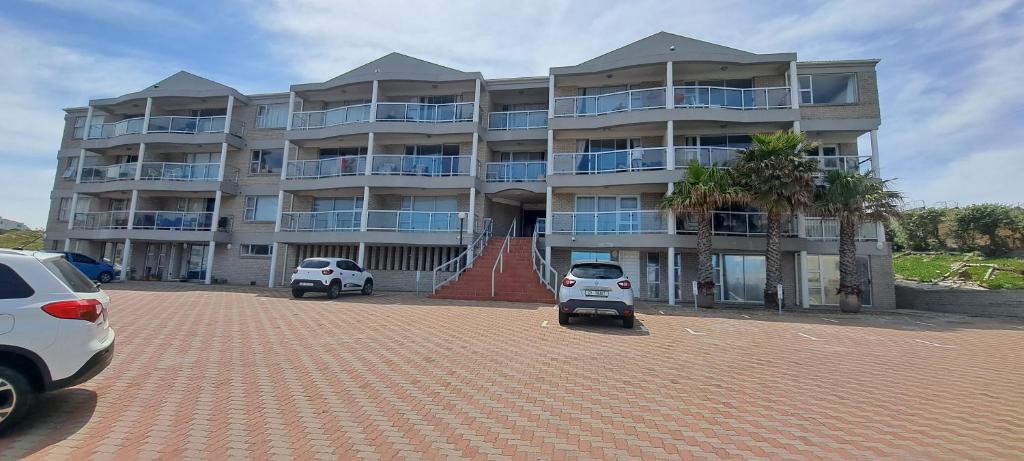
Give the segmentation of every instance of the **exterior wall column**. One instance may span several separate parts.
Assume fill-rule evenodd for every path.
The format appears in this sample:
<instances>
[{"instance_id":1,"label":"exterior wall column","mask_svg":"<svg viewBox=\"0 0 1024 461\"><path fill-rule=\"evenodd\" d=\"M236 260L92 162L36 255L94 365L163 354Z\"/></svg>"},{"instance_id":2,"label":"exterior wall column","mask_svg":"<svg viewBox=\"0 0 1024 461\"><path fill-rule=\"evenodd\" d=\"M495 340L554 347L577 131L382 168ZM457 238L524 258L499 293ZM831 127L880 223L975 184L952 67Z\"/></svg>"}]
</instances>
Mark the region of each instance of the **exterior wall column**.
<instances>
[{"instance_id":1,"label":"exterior wall column","mask_svg":"<svg viewBox=\"0 0 1024 461\"><path fill-rule=\"evenodd\" d=\"M65 238L64 241L63 251L70 251L70 238Z\"/></svg>"},{"instance_id":2,"label":"exterior wall column","mask_svg":"<svg viewBox=\"0 0 1024 461\"><path fill-rule=\"evenodd\" d=\"M81 182L84 165L84 161L86 156L86 149L80 149L79 158L76 171L76 184Z\"/></svg>"},{"instance_id":3,"label":"exterior wall column","mask_svg":"<svg viewBox=\"0 0 1024 461\"><path fill-rule=\"evenodd\" d=\"M142 167L147 147L146 143L139 143L139 149L136 170L134 179L137 181L141 180Z\"/></svg>"},{"instance_id":4,"label":"exterior wall column","mask_svg":"<svg viewBox=\"0 0 1024 461\"><path fill-rule=\"evenodd\" d=\"M217 190L215 193L215 197L214 208L212 212L211 227L211 231L216 232L218 228L220 213L223 198L223 194L221 190Z\"/></svg>"},{"instance_id":5,"label":"exterior wall column","mask_svg":"<svg viewBox=\"0 0 1024 461\"><path fill-rule=\"evenodd\" d=\"M881 177L880 172L880 165L878 144L877 129L875 129L870 131L871 163L872 173L874 177L879 178Z\"/></svg>"},{"instance_id":6,"label":"exterior wall column","mask_svg":"<svg viewBox=\"0 0 1024 461\"><path fill-rule=\"evenodd\" d=\"M365 259L366 241L360 241L358 249L357 262L358 265L365 270Z\"/></svg>"},{"instance_id":7,"label":"exterior wall column","mask_svg":"<svg viewBox=\"0 0 1024 461\"><path fill-rule=\"evenodd\" d=\"M153 97L147 97L146 101L146 105L144 115L144 120L142 130L142 134L147 134L151 116Z\"/></svg>"},{"instance_id":8,"label":"exterior wall column","mask_svg":"<svg viewBox=\"0 0 1024 461\"><path fill-rule=\"evenodd\" d=\"M282 166L280 176L280 180L283 181L286 179L287 175L289 158L291 149L291 145L290 141L286 139L284 143L282 162Z\"/></svg>"},{"instance_id":9,"label":"exterior wall column","mask_svg":"<svg viewBox=\"0 0 1024 461\"><path fill-rule=\"evenodd\" d=\"M808 272L808 265L807 261L808 257L807 251L803 250L798 253L798 264L799 278L798 282L800 294L800 302L802 308L810 308L809 295L809 288L808 281L809 277Z\"/></svg>"},{"instance_id":10,"label":"exterior wall column","mask_svg":"<svg viewBox=\"0 0 1024 461\"><path fill-rule=\"evenodd\" d=\"M553 206L553 190L551 186L547 186L546 191L546 203L545 230L545 235L552 235L553 224L552 220L553 212L552 208Z\"/></svg>"},{"instance_id":11,"label":"exterior wall column","mask_svg":"<svg viewBox=\"0 0 1024 461\"><path fill-rule=\"evenodd\" d=\"M134 228L134 224L136 211L138 204L139 189L133 189L131 198L129 206L129 212L127 225L127 229L131 230Z\"/></svg>"},{"instance_id":12,"label":"exterior wall column","mask_svg":"<svg viewBox=\"0 0 1024 461\"><path fill-rule=\"evenodd\" d=\"M548 118L552 120L555 116L555 75L549 75L549 82L548 113ZM550 140L550 134L549 137Z\"/></svg>"},{"instance_id":13,"label":"exterior wall column","mask_svg":"<svg viewBox=\"0 0 1024 461\"><path fill-rule=\"evenodd\" d=\"M218 181L223 182L225 178L227 154L228 149L228 145L225 141L221 146L220 162L218 176ZM282 167L284 170L284 165Z\"/></svg>"},{"instance_id":14,"label":"exterior wall column","mask_svg":"<svg viewBox=\"0 0 1024 461\"><path fill-rule=\"evenodd\" d=\"M92 105L88 106L85 124L85 127L82 138L84 140L89 140L90 134L92 124L92 120L94 112L94 109Z\"/></svg>"},{"instance_id":15,"label":"exterior wall column","mask_svg":"<svg viewBox=\"0 0 1024 461\"><path fill-rule=\"evenodd\" d=\"M671 306L676 304L676 287L675 248L670 245L667 250L668 252L668 302Z\"/></svg>"},{"instance_id":16,"label":"exterior wall column","mask_svg":"<svg viewBox=\"0 0 1024 461\"><path fill-rule=\"evenodd\" d=\"M371 131L368 135L367 147L367 151L364 174L368 176L372 174L372 168L373 158L375 147L375 134Z\"/></svg>"},{"instance_id":17,"label":"exterior wall column","mask_svg":"<svg viewBox=\"0 0 1024 461\"><path fill-rule=\"evenodd\" d=\"M804 212L797 213L797 230L799 238L807 238L806 225L806 216Z\"/></svg>"},{"instance_id":18,"label":"exterior wall column","mask_svg":"<svg viewBox=\"0 0 1024 461\"><path fill-rule=\"evenodd\" d=\"M666 222L667 220L666 230L668 234L672 235L676 234L676 214L674 210L668 209ZM666 198L674 193L674 189L675 183L669 182L667 185L667 189L665 194Z\"/></svg>"},{"instance_id":19,"label":"exterior wall column","mask_svg":"<svg viewBox=\"0 0 1024 461\"><path fill-rule=\"evenodd\" d=\"M120 280L123 281L127 281L130 271L130 263L131 259L130 256L132 247L132 243L130 238L126 238L124 244L122 252Z\"/></svg>"},{"instance_id":20,"label":"exterior wall column","mask_svg":"<svg viewBox=\"0 0 1024 461\"><path fill-rule=\"evenodd\" d=\"M475 232L475 216L476 192L476 188L471 186L469 196L469 208L467 217L468 223L468 235L473 236ZM468 245L471 246L472 244L472 237L470 237Z\"/></svg>"},{"instance_id":21,"label":"exterior wall column","mask_svg":"<svg viewBox=\"0 0 1024 461\"><path fill-rule=\"evenodd\" d=\"M70 207L69 213L69 217L67 229L69 231L73 229L75 220L75 215L77 212L78 192L73 192Z\"/></svg>"},{"instance_id":22,"label":"exterior wall column","mask_svg":"<svg viewBox=\"0 0 1024 461\"><path fill-rule=\"evenodd\" d=\"M673 61L668 61L666 62L665 107L666 109L670 109L674 107L674 93L673 84L674 80L673 69Z\"/></svg>"},{"instance_id":23,"label":"exterior wall column","mask_svg":"<svg viewBox=\"0 0 1024 461\"><path fill-rule=\"evenodd\" d=\"M473 112L473 122L478 125L480 120L480 113L481 83L481 79L476 79L475 82L474 105Z\"/></svg>"},{"instance_id":24,"label":"exterior wall column","mask_svg":"<svg viewBox=\"0 0 1024 461\"><path fill-rule=\"evenodd\" d=\"M279 243L275 241L272 245L271 257L270 264L268 280L268 287L273 288L275 284L274 283L275 275L277 266L277 262L278 254L280 247Z\"/></svg>"},{"instance_id":25,"label":"exterior wall column","mask_svg":"<svg viewBox=\"0 0 1024 461\"><path fill-rule=\"evenodd\" d=\"M292 125L293 117L296 95L294 91L289 91L288 113L286 123L286 130L292 130Z\"/></svg>"},{"instance_id":26,"label":"exterior wall column","mask_svg":"<svg viewBox=\"0 0 1024 461\"><path fill-rule=\"evenodd\" d=\"M676 167L675 153L674 138L674 120L668 120L667 122L665 135L666 139L665 143L666 149L666 165L668 170L674 170Z\"/></svg>"},{"instance_id":27,"label":"exterior wall column","mask_svg":"<svg viewBox=\"0 0 1024 461\"><path fill-rule=\"evenodd\" d=\"M368 214L369 210L370 186L364 186L360 224L360 228L361 232L366 232L368 228Z\"/></svg>"},{"instance_id":28,"label":"exterior wall column","mask_svg":"<svg viewBox=\"0 0 1024 461\"><path fill-rule=\"evenodd\" d=\"M370 114L369 117L369 121L373 122L377 120L377 116L379 99L379 86L380 88L379 80L373 80L372 86Z\"/></svg>"},{"instance_id":29,"label":"exterior wall column","mask_svg":"<svg viewBox=\"0 0 1024 461\"><path fill-rule=\"evenodd\" d=\"M232 116L233 108L235 100L233 95L229 95L227 105L223 132L226 134L230 132L230 128L232 121Z\"/></svg>"},{"instance_id":30,"label":"exterior wall column","mask_svg":"<svg viewBox=\"0 0 1024 461\"><path fill-rule=\"evenodd\" d=\"M277 233L281 231L281 227L283 211L284 190L278 192L278 208L275 220L274 232Z\"/></svg>"},{"instance_id":31,"label":"exterior wall column","mask_svg":"<svg viewBox=\"0 0 1024 461\"><path fill-rule=\"evenodd\" d=\"M799 78L797 68L797 62L792 60L789 64L789 72L788 70L790 90L791 108L793 109L799 109L800 97L800 93Z\"/></svg>"},{"instance_id":32,"label":"exterior wall column","mask_svg":"<svg viewBox=\"0 0 1024 461\"><path fill-rule=\"evenodd\" d=\"M546 167L545 176L548 177L553 174L554 152L554 131L549 128L547 138Z\"/></svg>"},{"instance_id":33,"label":"exterior wall column","mask_svg":"<svg viewBox=\"0 0 1024 461\"><path fill-rule=\"evenodd\" d=\"M479 137L478 133L474 130L472 142L472 146L470 164L470 177L475 177L478 175L478 171L477 164L479 156Z\"/></svg>"},{"instance_id":34,"label":"exterior wall column","mask_svg":"<svg viewBox=\"0 0 1024 461\"><path fill-rule=\"evenodd\" d=\"M212 240L208 242L208 254L206 263L205 272L204 284L208 285L212 284L212 274L214 266L214 258L216 245L216 241Z\"/></svg>"}]
</instances>

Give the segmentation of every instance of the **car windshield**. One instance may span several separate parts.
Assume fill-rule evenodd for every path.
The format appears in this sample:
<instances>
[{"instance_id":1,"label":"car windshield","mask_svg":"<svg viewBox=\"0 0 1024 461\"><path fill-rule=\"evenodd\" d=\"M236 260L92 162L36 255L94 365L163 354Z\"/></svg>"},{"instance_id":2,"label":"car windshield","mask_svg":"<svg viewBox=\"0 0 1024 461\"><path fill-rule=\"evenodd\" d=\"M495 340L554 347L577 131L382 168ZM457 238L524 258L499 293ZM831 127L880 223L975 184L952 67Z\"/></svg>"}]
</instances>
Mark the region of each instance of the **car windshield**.
<instances>
[{"instance_id":1,"label":"car windshield","mask_svg":"<svg viewBox=\"0 0 1024 461\"><path fill-rule=\"evenodd\" d=\"M606 264L594 263L589 264L578 264L572 267L570 272L574 277L586 279L617 279L622 277L623 273L619 266Z\"/></svg>"},{"instance_id":2,"label":"car windshield","mask_svg":"<svg viewBox=\"0 0 1024 461\"><path fill-rule=\"evenodd\" d=\"M99 288L88 278L72 265L65 258L51 258L42 261L42 263L49 271L74 292L79 293L94 293L99 291Z\"/></svg>"},{"instance_id":3,"label":"car windshield","mask_svg":"<svg viewBox=\"0 0 1024 461\"><path fill-rule=\"evenodd\" d=\"M300 266L300 268L309 269L320 269L328 267L330 262L326 260L308 259L310 260L304 260Z\"/></svg>"}]
</instances>

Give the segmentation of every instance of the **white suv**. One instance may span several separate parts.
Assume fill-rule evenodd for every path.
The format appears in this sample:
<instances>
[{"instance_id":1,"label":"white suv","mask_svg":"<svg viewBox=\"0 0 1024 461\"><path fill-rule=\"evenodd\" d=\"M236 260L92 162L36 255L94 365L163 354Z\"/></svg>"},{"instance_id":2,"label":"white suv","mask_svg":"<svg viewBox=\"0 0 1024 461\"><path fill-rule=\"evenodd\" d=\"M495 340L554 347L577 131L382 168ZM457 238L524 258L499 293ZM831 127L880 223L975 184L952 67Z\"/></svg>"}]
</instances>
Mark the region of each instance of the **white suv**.
<instances>
[{"instance_id":1,"label":"white suv","mask_svg":"<svg viewBox=\"0 0 1024 461\"><path fill-rule=\"evenodd\" d=\"M113 356L115 333L108 323L107 314L110 298L60 254L0 249L0 433L10 427L27 412L36 394L76 385L91 379L109 365Z\"/></svg>"},{"instance_id":2,"label":"white suv","mask_svg":"<svg viewBox=\"0 0 1024 461\"><path fill-rule=\"evenodd\" d=\"M559 324L567 325L571 316L613 316L621 318L623 328L634 328L634 300L631 283L625 275L619 264L603 261L575 263L563 279L559 289Z\"/></svg>"},{"instance_id":3,"label":"white suv","mask_svg":"<svg viewBox=\"0 0 1024 461\"><path fill-rule=\"evenodd\" d=\"M373 279L371 274L362 268L352 260L339 258L306 258L298 267L293 270L290 285L293 297L299 298L308 292L323 292L331 299L337 298L342 291L358 291L365 295L370 295L373 291Z\"/></svg>"}]
</instances>

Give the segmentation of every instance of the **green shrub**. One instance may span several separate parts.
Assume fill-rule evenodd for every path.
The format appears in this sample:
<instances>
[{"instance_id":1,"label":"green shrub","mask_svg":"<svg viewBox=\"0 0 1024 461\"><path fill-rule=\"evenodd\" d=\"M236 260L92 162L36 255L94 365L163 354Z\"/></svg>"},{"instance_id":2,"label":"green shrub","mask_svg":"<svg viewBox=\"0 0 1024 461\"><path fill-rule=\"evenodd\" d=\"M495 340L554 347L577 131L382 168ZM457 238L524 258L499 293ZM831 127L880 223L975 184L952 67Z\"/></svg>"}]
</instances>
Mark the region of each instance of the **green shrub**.
<instances>
[{"instance_id":1,"label":"green shrub","mask_svg":"<svg viewBox=\"0 0 1024 461\"><path fill-rule=\"evenodd\" d=\"M1021 232L1021 221L1018 216L1020 211L1011 207L997 204L980 204L958 209L954 213L952 222L953 226L952 232L961 250L977 250L986 255L997 255L1006 253L1010 246L1010 241Z\"/></svg>"}]
</instances>

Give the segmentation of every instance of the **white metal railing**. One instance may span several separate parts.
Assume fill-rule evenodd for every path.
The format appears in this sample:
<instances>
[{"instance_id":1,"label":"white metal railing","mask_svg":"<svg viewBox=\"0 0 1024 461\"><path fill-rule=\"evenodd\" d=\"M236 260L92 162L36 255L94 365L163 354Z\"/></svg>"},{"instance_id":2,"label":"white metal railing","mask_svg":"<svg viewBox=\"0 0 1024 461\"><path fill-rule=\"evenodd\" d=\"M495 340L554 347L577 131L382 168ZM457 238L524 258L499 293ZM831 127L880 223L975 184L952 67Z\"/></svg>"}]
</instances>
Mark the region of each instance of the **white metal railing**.
<instances>
[{"instance_id":1,"label":"white metal railing","mask_svg":"<svg viewBox=\"0 0 1024 461\"><path fill-rule=\"evenodd\" d=\"M564 97L555 98L554 117L573 116L592 116L625 111L642 110L665 107L665 87L629 90L600 95Z\"/></svg>"},{"instance_id":2,"label":"white metal railing","mask_svg":"<svg viewBox=\"0 0 1024 461\"><path fill-rule=\"evenodd\" d=\"M95 124L91 125L89 131L89 139L99 139L110 138L130 134L138 134L143 131L144 117L136 117L115 122Z\"/></svg>"},{"instance_id":3,"label":"white metal railing","mask_svg":"<svg viewBox=\"0 0 1024 461\"><path fill-rule=\"evenodd\" d=\"M213 133L223 132L226 116L189 117L191 116L151 116L149 122L147 133L181 133L190 134Z\"/></svg>"},{"instance_id":4,"label":"white metal railing","mask_svg":"<svg viewBox=\"0 0 1024 461\"><path fill-rule=\"evenodd\" d=\"M140 229L173 230L198 231L210 231L212 227L212 222L213 212L163 211L135 211L133 228Z\"/></svg>"},{"instance_id":5,"label":"white metal railing","mask_svg":"<svg viewBox=\"0 0 1024 461\"><path fill-rule=\"evenodd\" d=\"M531 247L532 261L533 268L544 285L555 294L557 294L556 288L559 284L559 274L552 267L540 251L537 244L540 235L544 234L544 223L545 219L542 218L537 220L532 237Z\"/></svg>"},{"instance_id":6,"label":"white metal railing","mask_svg":"<svg viewBox=\"0 0 1024 461\"><path fill-rule=\"evenodd\" d=\"M376 121L432 122L452 122L473 121L474 102L439 104L407 103L380 102L377 105Z\"/></svg>"},{"instance_id":7,"label":"white metal railing","mask_svg":"<svg viewBox=\"0 0 1024 461\"><path fill-rule=\"evenodd\" d=\"M138 163L132 163L125 163L106 166L86 166L82 168L81 183L91 183L106 182L126 180L134 180Z\"/></svg>"},{"instance_id":8,"label":"white metal railing","mask_svg":"<svg viewBox=\"0 0 1024 461\"><path fill-rule=\"evenodd\" d=\"M486 218L483 229L477 236L467 249L463 251L453 258L435 267L432 273L432 294L440 288L454 280L457 280L465 270L472 267L475 260L483 251L490 239L493 232L493 222L490 218ZM438 279L440 273L450 273L450 275L439 282Z\"/></svg>"},{"instance_id":9,"label":"white metal railing","mask_svg":"<svg viewBox=\"0 0 1024 461\"><path fill-rule=\"evenodd\" d=\"M871 171L871 156L855 156L846 155L842 156L807 156L818 161L819 167L823 172L827 172L836 170L841 171L859 173L863 174Z\"/></svg>"},{"instance_id":10,"label":"white metal railing","mask_svg":"<svg viewBox=\"0 0 1024 461\"><path fill-rule=\"evenodd\" d=\"M348 231L361 231L361 210L348 210L313 212L282 212L281 230L287 232Z\"/></svg>"},{"instance_id":11,"label":"white metal railing","mask_svg":"<svg viewBox=\"0 0 1024 461\"><path fill-rule=\"evenodd\" d=\"M434 155L373 155L371 169L372 174L389 175L437 176L465 176L471 174L471 156L467 155L450 156Z\"/></svg>"},{"instance_id":12,"label":"white metal railing","mask_svg":"<svg viewBox=\"0 0 1024 461\"><path fill-rule=\"evenodd\" d=\"M590 153L557 153L553 155L553 169L552 174L595 174L655 170L662 170L667 168L666 149L662 147L654 147Z\"/></svg>"},{"instance_id":13,"label":"white metal railing","mask_svg":"<svg viewBox=\"0 0 1024 461\"><path fill-rule=\"evenodd\" d=\"M631 234L654 233L668 233L666 212L659 210L637 210L633 211L585 212L552 212L551 233L564 233L577 235L586 234Z\"/></svg>"},{"instance_id":14,"label":"white metal railing","mask_svg":"<svg viewBox=\"0 0 1024 461\"><path fill-rule=\"evenodd\" d=\"M742 148L707 146L709 147L679 147L675 148L675 166L678 168L684 168L689 165L692 161L696 160L703 166L710 166L712 165L725 168L735 166L739 159L739 152Z\"/></svg>"},{"instance_id":15,"label":"white metal railing","mask_svg":"<svg viewBox=\"0 0 1024 461\"><path fill-rule=\"evenodd\" d=\"M486 164L486 169L485 173L487 182L515 182L544 181L546 170L546 161L528 161L526 162L490 162Z\"/></svg>"},{"instance_id":16,"label":"white metal railing","mask_svg":"<svg viewBox=\"0 0 1024 461\"><path fill-rule=\"evenodd\" d=\"M370 118L371 104L359 104L318 111L306 111L293 113L292 128L296 130L307 129L321 128L352 123L367 122Z\"/></svg>"},{"instance_id":17,"label":"white metal railing","mask_svg":"<svg viewBox=\"0 0 1024 461\"><path fill-rule=\"evenodd\" d=\"M496 271L503 273L504 264L503 263L505 254L510 253L511 239L514 234L515 236L516 220L514 219L503 241L502 245L499 249L497 259L492 267L491 276L491 297L495 297Z\"/></svg>"},{"instance_id":18,"label":"white metal railing","mask_svg":"<svg viewBox=\"0 0 1024 461\"><path fill-rule=\"evenodd\" d=\"M219 162L203 163L156 162L143 162L141 168L140 179L147 180L195 181L217 181L219 177L220 167ZM225 179L229 179L229 175L225 174Z\"/></svg>"},{"instance_id":19,"label":"white metal railing","mask_svg":"<svg viewBox=\"0 0 1024 461\"><path fill-rule=\"evenodd\" d=\"M712 212L712 232L716 235L737 235L750 236L765 235L767 231L767 214L762 212ZM782 228L782 235L797 235L797 225L796 216L788 215L783 217ZM696 233L699 224L693 214L684 216L683 226L678 232L683 233Z\"/></svg>"},{"instance_id":20,"label":"white metal railing","mask_svg":"<svg viewBox=\"0 0 1024 461\"><path fill-rule=\"evenodd\" d=\"M839 240L839 222L837 218L804 217L804 232L805 238L812 240ZM856 236L857 240L874 241L878 239L878 228L876 223L862 223L859 227Z\"/></svg>"},{"instance_id":21,"label":"white metal railing","mask_svg":"<svg viewBox=\"0 0 1024 461\"><path fill-rule=\"evenodd\" d=\"M489 115L488 128L490 130L535 129L548 127L548 110L543 110L491 112Z\"/></svg>"},{"instance_id":22,"label":"white metal railing","mask_svg":"<svg viewBox=\"0 0 1024 461\"><path fill-rule=\"evenodd\" d=\"M385 210L368 210L367 230L376 231L417 232L458 232L460 228L459 212L437 212L415 211ZM470 228L463 231L473 232Z\"/></svg>"},{"instance_id":23,"label":"white metal railing","mask_svg":"<svg viewBox=\"0 0 1024 461\"><path fill-rule=\"evenodd\" d=\"M359 175L365 174L366 156L362 155L356 156L347 156L327 158L315 160L296 160L288 162L286 174L286 179L309 179L340 176Z\"/></svg>"},{"instance_id":24,"label":"white metal railing","mask_svg":"<svg viewBox=\"0 0 1024 461\"><path fill-rule=\"evenodd\" d=\"M674 91L674 107L693 108L723 108L744 110L757 109L791 108L790 87L736 88L712 86L675 86Z\"/></svg>"},{"instance_id":25,"label":"white metal railing","mask_svg":"<svg viewBox=\"0 0 1024 461\"><path fill-rule=\"evenodd\" d=\"M124 210L118 211L82 212L75 212L73 227L75 229L124 229L128 227L128 223L129 211Z\"/></svg>"}]
</instances>

